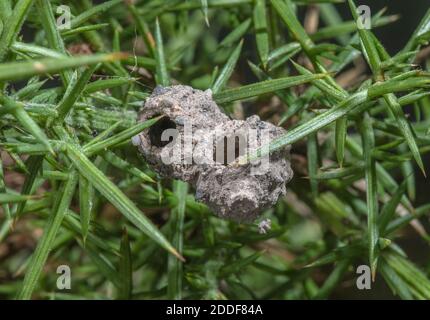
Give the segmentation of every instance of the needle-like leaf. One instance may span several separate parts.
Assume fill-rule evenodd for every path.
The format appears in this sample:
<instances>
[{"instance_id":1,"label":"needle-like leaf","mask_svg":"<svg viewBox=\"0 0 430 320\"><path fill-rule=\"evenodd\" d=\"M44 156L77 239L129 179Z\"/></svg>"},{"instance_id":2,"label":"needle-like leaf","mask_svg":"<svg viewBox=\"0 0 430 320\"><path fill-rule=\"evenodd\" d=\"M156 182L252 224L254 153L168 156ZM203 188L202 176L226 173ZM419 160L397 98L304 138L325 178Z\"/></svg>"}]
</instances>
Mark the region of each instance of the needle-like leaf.
<instances>
[{"instance_id":1,"label":"needle-like leaf","mask_svg":"<svg viewBox=\"0 0 430 320\"><path fill-rule=\"evenodd\" d=\"M172 244L181 255L183 250L184 234L184 226L186 198L188 191L188 184L181 181L174 181L173 191L178 201L177 206L172 211L171 219L172 233L173 235ZM168 297L171 299L182 299L183 266L182 262L169 255L168 266L169 273L168 282Z\"/></svg>"},{"instance_id":2,"label":"needle-like leaf","mask_svg":"<svg viewBox=\"0 0 430 320\"><path fill-rule=\"evenodd\" d=\"M5 21L4 25L4 29L0 37L0 62L3 61L10 47L14 41L22 26L26 17L30 10L35 0L19 0L16 4L11 13Z\"/></svg>"},{"instance_id":3,"label":"needle-like leaf","mask_svg":"<svg viewBox=\"0 0 430 320\"><path fill-rule=\"evenodd\" d=\"M179 259L183 260L182 256L177 251L167 240L164 236L152 223L121 190L104 175L77 147L69 144L67 147L67 154L76 167L79 172L87 177L98 191L103 195L132 223L161 246L174 255Z\"/></svg>"},{"instance_id":4,"label":"needle-like leaf","mask_svg":"<svg viewBox=\"0 0 430 320\"><path fill-rule=\"evenodd\" d=\"M363 148L363 154L365 165L366 193L367 205L367 216L368 236L369 258L369 262L372 273L372 279L374 280L376 275L377 257L376 248L379 236L379 232L377 223L378 219L378 207L377 184L376 167L375 160L372 155L372 151L375 146L375 140L371 121L369 115L365 112L364 117L360 122L359 125Z\"/></svg>"},{"instance_id":5,"label":"needle-like leaf","mask_svg":"<svg viewBox=\"0 0 430 320\"><path fill-rule=\"evenodd\" d=\"M18 299L30 299L40 277L44 264L45 264L54 241L72 199L78 180L78 175L72 171L69 175L69 179L62 184L62 188L58 191L58 195L56 203L53 208L53 210L46 224L42 238L40 239L36 248L32 256L29 264L29 268L26 273L21 289L17 296Z\"/></svg>"},{"instance_id":6,"label":"needle-like leaf","mask_svg":"<svg viewBox=\"0 0 430 320\"><path fill-rule=\"evenodd\" d=\"M0 81L12 81L25 79L37 75L42 75L56 73L65 70L81 66L92 65L102 62L110 62L127 58L128 54L118 53L114 53L110 54L98 54L94 55L65 58L47 58L39 60L34 60L26 62L16 62L0 64Z\"/></svg>"}]
</instances>

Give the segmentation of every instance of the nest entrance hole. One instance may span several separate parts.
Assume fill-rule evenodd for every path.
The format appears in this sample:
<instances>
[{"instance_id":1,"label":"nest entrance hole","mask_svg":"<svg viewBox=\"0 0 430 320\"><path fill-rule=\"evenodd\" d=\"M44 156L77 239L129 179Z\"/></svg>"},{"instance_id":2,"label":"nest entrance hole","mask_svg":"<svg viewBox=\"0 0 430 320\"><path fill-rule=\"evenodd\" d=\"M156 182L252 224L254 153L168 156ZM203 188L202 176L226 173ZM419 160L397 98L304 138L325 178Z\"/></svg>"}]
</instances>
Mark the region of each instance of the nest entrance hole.
<instances>
[{"instance_id":1,"label":"nest entrance hole","mask_svg":"<svg viewBox=\"0 0 430 320\"><path fill-rule=\"evenodd\" d=\"M150 127L149 132L149 136L151 144L154 146L162 148L174 140L174 136L169 136L169 140L167 141L163 141L162 139L162 135L165 130L172 129L176 129L176 125L174 121L172 121L169 117L165 116L154 124L154 125Z\"/></svg>"}]
</instances>

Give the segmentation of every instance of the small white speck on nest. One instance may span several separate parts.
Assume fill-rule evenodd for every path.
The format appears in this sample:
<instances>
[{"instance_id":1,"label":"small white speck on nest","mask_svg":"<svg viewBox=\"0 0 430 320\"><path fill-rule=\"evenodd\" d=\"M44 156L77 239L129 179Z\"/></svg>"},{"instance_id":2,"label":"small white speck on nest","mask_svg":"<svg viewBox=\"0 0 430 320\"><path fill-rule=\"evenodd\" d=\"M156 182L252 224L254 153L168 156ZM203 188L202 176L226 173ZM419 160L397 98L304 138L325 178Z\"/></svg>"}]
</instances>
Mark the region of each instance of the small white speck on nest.
<instances>
[{"instance_id":1,"label":"small white speck on nest","mask_svg":"<svg viewBox=\"0 0 430 320\"><path fill-rule=\"evenodd\" d=\"M140 145L141 141L139 135L135 135L137 136L133 136L131 139L132 144L135 146L136 146Z\"/></svg>"},{"instance_id":2,"label":"small white speck on nest","mask_svg":"<svg viewBox=\"0 0 430 320\"><path fill-rule=\"evenodd\" d=\"M266 234L271 228L271 220L269 219L265 219L260 222L259 221L258 227L260 235L261 234Z\"/></svg>"}]
</instances>

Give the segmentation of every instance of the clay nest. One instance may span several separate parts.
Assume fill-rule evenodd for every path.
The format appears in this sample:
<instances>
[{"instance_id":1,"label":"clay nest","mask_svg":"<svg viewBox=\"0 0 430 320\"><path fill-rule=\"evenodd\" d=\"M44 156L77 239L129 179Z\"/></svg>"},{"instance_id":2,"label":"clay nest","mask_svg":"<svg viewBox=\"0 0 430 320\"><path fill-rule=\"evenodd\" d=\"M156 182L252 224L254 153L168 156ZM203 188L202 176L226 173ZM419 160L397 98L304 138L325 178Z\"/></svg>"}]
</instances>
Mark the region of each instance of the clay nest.
<instances>
[{"instance_id":1,"label":"clay nest","mask_svg":"<svg viewBox=\"0 0 430 320\"><path fill-rule=\"evenodd\" d=\"M280 196L286 194L286 183L291 180L293 174L289 160L289 147L278 150L265 157L237 166L237 158L253 152L270 141L286 133L284 129L263 121L255 115L243 120L232 120L224 114L213 100L211 90L201 91L188 86L178 85L169 87L157 87L147 100L140 114L139 121L144 121L159 116L163 116L156 124L144 131L133 139L149 165L162 176L182 180L194 186L196 200L203 202L218 216L241 222L249 222L255 220L263 210L275 204Z\"/></svg>"}]
</instances>

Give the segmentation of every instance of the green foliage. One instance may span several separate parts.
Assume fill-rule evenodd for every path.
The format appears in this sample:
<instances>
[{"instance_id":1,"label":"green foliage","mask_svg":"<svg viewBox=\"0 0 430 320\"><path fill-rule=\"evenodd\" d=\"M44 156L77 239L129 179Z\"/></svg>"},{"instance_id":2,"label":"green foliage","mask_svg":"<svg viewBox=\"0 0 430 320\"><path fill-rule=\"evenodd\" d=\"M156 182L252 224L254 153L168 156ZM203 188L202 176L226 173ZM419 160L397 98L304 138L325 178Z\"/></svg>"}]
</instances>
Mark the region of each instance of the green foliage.
<instances>
[{"instance_id":1,"label":"green foliage","mask_svg":"<svg viewBox=\"0 0 430 320\"><path fill-rule=\"evenodd\" d=\"M430 299L429 261L419 253L427 251L430 239L425 229L430 209L424 177L430 149L429 55L427 46L430 39L430 9L426 12L402 49L390 55L373 31L382 26L388 29L399 17L372 12L372 30L358 28L356 5L353 0L244 0L134 1L112 0L94 6L91 0L66 1L48 0L0 0L0 298L37 298L144 299L161 298L184 299L325 299L342 296L345 286L355 290L356 266L369 264L374 282L388 285L383 297L392 294L404 299ZM159 117L138 123L138 112L155 86L180 83L202 89L212 88L214 100L232 117L256 115L286 128L288 132L253 154L237 159L238 165L291 145L294 180L288 184L288 194L261 215L272 220L272 229L261 235L256 224L238 224L215 217L206 206L195 201L192 188L183 182L161 177L150 169L131 142L132 137L156 123ZM65 294L56 290L56 266L65 264L72 268L72 289ZM71 30L57 28L57 6L67 4L72 10ZM414 241L415 248L402 247L404 240ZM345 19L340 13L342 8L350 13ZM315 11L324 23L315 23ZM415 262L407 254L421 256Z\"/></svg>"}]
</instances>

